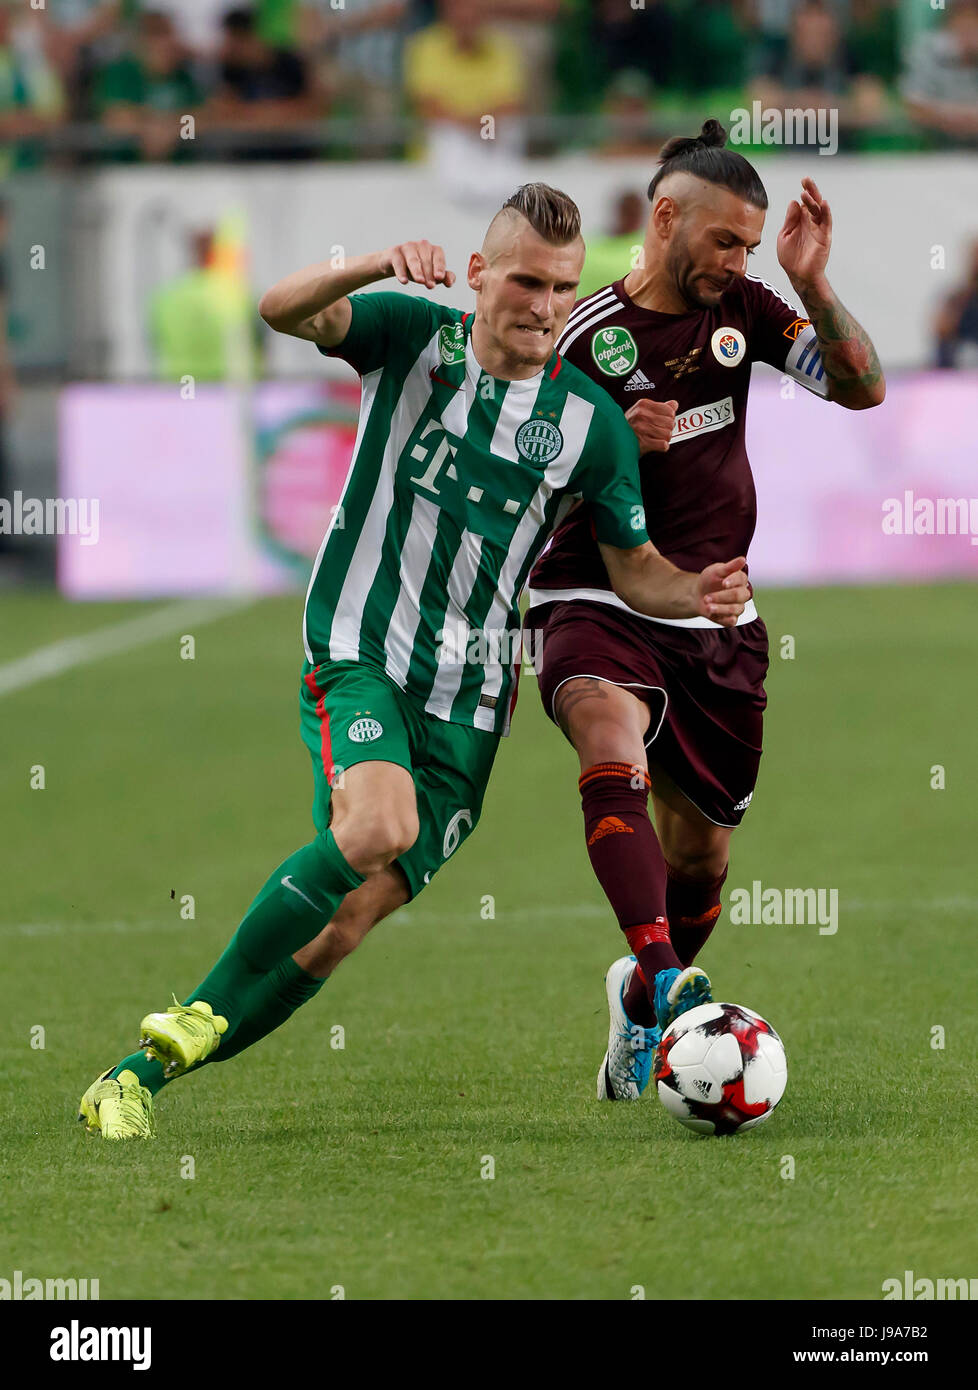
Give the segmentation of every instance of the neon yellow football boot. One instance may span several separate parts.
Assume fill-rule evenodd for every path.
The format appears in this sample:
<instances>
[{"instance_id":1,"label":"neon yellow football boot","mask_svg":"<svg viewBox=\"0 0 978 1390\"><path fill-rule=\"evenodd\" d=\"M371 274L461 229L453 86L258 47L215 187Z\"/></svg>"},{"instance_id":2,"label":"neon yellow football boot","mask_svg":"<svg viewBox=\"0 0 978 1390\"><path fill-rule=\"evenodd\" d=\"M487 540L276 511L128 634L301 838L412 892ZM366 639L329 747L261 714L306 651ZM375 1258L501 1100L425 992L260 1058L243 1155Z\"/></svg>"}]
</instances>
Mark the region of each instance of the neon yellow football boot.
<instances>
[{"instance_id":1,"label":"neon yellow football boot","mask_svg":"<svg viewBox=\"0 0 978 1390\"><path fill-rule=\"evenodd\" d=\"M165 1012L151 1013L142 1020L139 1047L145 1049L147 1057L159 1059L168 1079L179 1075L201 1062L217 1048L222 1034L228 1029L227 1018L214 1014L210 1005L202 1000L193 1001L190 1005L180 1005L174 995L174 1002Z\"/></svg>"},{"instance_id":2,"label":"neon yellow football boot","mask_svg":"<svg viewBox=\"0 0 978 1390\"><path fill-rule=\"evenodd\" d=\"M80 1100L78 1120L85 1124L87 1134L100 1133L104 1139L113 1140L154 1137L155 1133L152 1098L149 1090L141 1086L135 1073L127 1069L122 1071L118 1078L112 1079L111 1068L94 1081Z\"/></svg>"}]
</instances>

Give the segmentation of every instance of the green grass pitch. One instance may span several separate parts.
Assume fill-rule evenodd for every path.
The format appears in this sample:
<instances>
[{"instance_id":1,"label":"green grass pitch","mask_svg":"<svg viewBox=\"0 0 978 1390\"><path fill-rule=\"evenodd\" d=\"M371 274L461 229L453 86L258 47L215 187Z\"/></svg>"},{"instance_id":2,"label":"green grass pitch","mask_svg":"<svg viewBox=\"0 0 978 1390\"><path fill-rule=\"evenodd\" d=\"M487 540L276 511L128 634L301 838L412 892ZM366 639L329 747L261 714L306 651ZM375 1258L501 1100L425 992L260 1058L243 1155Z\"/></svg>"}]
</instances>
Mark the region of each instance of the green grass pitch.
<instances>
[{"instance_id":1,"label":"green grass pitch","mask_svg":"<svg viewBox=\"0 0 978 1390\"><path fill-rule=\"evenodd\" d=\"M417 902L377 929L310 1005L252 1052L171 1085L157 1100L157 1141L116 1147L85 1136L74 1115L84 1086L134 1045L140 1016L193 986L221 950L252 895L277 862L311 837L311 771L298 735L299 599L270 600L199 628L195 661L181 660L176 636L0 698L4 890L0 905L3 981L2 1276L99 1277L102 1297L328 1298L339 1285L347 1298L629 1299L638 1285L652 1298L879 1298L884 1278L973 1276L978 1268L978 1162L975 1067L978 1040L974 802L977 788L973 586L768 592L760 604L773 638L766 753L755 803L736 839L728 886L837 888L840 927L720 925L703 956L719 996L760 1010L785 1038L789 1090L774 1117L756 1132L726 1140L697 1138L670 1119L651 1093L634 1105L598 1105L592 1090L607 1031L602 974L624 943L586 862L572 752L542 714L533 681L524 678L513 737L504 743L478 832ZM138 605L73 607L51 596L5 596L2 662L140 610ZM195 919L180 919L183 894L195 897ZM45 767L45 789L28 786L34 764ZM795 659L780 658L782 636L794 637ZM946 788L930 787L935 764L946 768ZM336 1024L346 1032L342 1051L329 1045ZM486 894L496 902L493 921L480 915Z\"/></svg>"}]
</instances>

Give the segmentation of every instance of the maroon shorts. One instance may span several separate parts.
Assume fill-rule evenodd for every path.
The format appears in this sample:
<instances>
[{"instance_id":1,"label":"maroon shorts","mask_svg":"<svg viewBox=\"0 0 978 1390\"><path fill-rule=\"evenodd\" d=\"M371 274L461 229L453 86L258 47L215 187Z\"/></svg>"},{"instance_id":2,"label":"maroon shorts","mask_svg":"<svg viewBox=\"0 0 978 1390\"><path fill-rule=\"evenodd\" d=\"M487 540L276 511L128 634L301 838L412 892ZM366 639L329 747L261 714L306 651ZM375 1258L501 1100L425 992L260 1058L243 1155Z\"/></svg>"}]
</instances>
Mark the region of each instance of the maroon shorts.
<instances>
[{"instance_id":1,"label":"maroon shorts","mask_svg":"<svg viewBox=\"0 0 978 1390\"><path fill-rule=\"evenodd\" d=\"M711 822L728 827L739 825L754 791L762 748L762 727L766 698L763 682L768 668L768 633L761 618L735 628L689 628L660 624L600 602L573 600L529 608L525 620L545 711L553 719L553 702L559 688L572 677L593 676L630 689L649 704L652 716L646 738L650 769L660 766L680 790Z\"/></svg>"}]
</instances>

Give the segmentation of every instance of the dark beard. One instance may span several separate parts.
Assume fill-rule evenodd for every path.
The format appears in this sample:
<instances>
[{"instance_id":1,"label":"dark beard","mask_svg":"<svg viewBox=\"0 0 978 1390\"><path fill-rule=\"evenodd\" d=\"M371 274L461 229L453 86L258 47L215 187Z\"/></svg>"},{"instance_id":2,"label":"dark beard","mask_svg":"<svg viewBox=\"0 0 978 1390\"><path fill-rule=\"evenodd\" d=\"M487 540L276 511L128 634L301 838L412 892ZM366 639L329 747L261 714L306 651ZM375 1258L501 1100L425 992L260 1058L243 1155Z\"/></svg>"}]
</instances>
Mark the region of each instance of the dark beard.
<instances>
[{"instance_id":1,"label":"dark beard","mask_svg":"<svg viewBox=\"0 0 978 1390\"><path fill-rule=\"evenodd\" d=\"M691 273L692 267L683 247L675 249L669 259L668 266L676 292L690 311L699 311L715 307L716 301L708 301L697 296L692 288Z\"/></svg>"},{"instance_id":2,"label":"dark beard","mask_svg":"<svg viewBox=\"0 0 978 1390\"><path fill-rule=\"evenodd\" d=\"M681 282L677 275L675 283L677 290L687 307L692 310L700 310L712 308L719 301L715 300L708 300L697 295L691 287L691 281Z\"/></svg>"}]
</instances>

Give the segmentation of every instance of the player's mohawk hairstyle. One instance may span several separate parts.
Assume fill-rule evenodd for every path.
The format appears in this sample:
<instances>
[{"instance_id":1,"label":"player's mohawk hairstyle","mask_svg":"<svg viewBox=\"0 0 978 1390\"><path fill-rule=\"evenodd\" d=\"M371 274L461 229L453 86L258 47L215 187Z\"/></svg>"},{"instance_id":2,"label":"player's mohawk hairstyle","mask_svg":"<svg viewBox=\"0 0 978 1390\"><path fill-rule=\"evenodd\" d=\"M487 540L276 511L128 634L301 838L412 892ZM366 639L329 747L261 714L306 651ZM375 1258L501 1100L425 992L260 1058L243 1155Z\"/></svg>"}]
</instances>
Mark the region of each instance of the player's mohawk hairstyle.
<instances>
[{"instance_id":1,"label":"player's mohawk hairstyle","mask_svg":"<svg viewBox=\"0 0 978 1390\"><path fill-rule=\"evenodd\" d=\"M769 204L766 190L755 168L739 153L725 148L727 133L719 121L712 119L705 122L698 137L674 137L662 147L659 157L659 169L649 184L648 195L650 203L654 201L656 188L662 178L675 172L686 172L729 190L756 208L766 210Z\"/></svg>"},{"instance_id":2,"label":"player's mohawk hairstyle","mask_svg":"<svg viewBox=\"0 0 978 1390\"><path fill-rule=\"evenodd\" d=\"M558 246L564 246L576 240L581 234L581 218L579 208L567 194L542 182L522 184L504 204L500 211L513 210L526 219L535 232L548 243Z\"/></svg>"}]
</instances>

